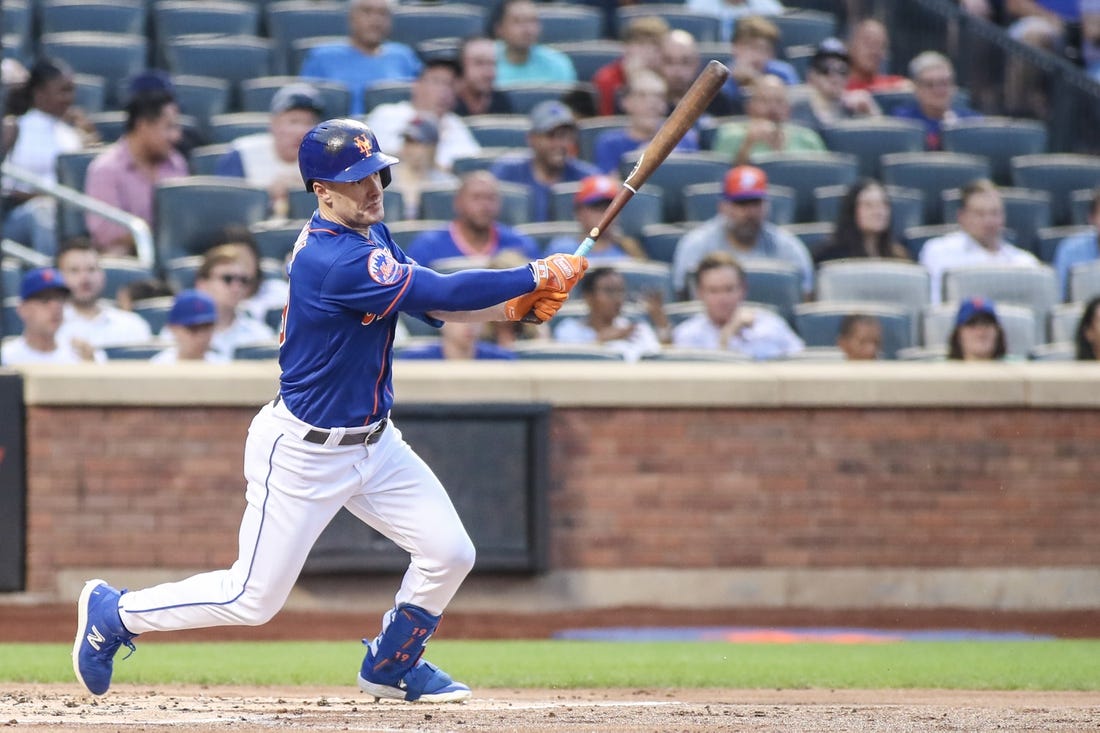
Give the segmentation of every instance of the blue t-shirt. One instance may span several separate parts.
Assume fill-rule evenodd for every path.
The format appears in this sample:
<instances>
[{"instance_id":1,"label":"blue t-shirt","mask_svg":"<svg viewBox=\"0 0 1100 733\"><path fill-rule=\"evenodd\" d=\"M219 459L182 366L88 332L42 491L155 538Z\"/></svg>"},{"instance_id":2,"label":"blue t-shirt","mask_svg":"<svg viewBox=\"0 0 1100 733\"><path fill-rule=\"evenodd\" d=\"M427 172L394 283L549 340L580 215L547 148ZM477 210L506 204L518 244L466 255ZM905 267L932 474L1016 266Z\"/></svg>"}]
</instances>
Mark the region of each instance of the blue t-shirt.
<instances>
[{"instance_id":1,"label":"blue t-shirt","mask_svg":"<svg viewBox=\"0 0 1100 733\"><path fill-rule=\"evenodd\" d=\"M521 65L512 64L505 55L505 44L498 40L495 47L496 61L496 74L495 83L500 89L512 85L521 85L543 83L571 83L578 80L572 60L563 52L542 44L536 44L530 48L527 61Z\"/></svg>"},{"instance_id":2,"label":"blue t-shirt","mask_svg":"<svg viewBox=\"0 0 1100 733\"><path fill-rule=\"evenodd\" d=\"M552 220L551 187L535 178L531 155L508 158L500 160L492 166L491 171L499 180L521 184L527 186L530 192L530 213L532 222L544 222ZM570 157L566 162L560 182L577 182L590 175L600 174L599 169L587 162Z\"/></svg>"},{"instance_id":3,"label":"blue t-shirt","mask_svg":"<svg viewBox=\"0 0 1100 733\"><path fill-rule=\"evenodd\" d=\"M423 65L414 50L405 44L394 42L384 42L375 56L368 55L348 43L319 46L310 50L302 63L300 76L338 81L347 86L351 93L350 115L365 115L364 90L375 83L390 81L410 81L417 78Z\"/></svg>"},{"instance_id":4,"label":"blue t-shirt","mask_svg":"<svg viewBox=\"0 0 1100 733\"><path fill-rule=\"evenodd\" d=\"M921 123L925 129L925 149L929 151L938 151L942 149L942 133L944 120L936 120L925 115L916 103L899 105L890 111L890 115L898 118L915 120ZM952 107L944 119L949 119L980 117L980 113L966 107L959 105Z\"/></svg>"},{"instance_id":5,"label":"blue t-shirt","mask_svg":"<svg viewBox=\"0 0 1100 733\"><path fill-rule=\"evenodd\" d=\"M1065 299L1069 299L1069 286L1071 270L1076 265L1094 261L1100 258L1100 246L1098 246L1098 235L1094 230L1063 239L1056 247L1052 263L1058 277L1062 294Z\"/></svg>"},{"instance_id":6,"label":"blue t-shirt","mask_svg":"<svg viewBox=\"0 0 1100 733\"><path fill-rule=\"evenodd\" d=\"M435 261L446 258L465 257L474 254L467 248L462 247L456 239L456 228L452 225L446 228L422 233L415 238L408 244L408 255L419 264L431 267ZM540 248L535 240L505 225L498 223L494 227L496 243L492 250L484 255L490 257L502 250L517 249L532 261L542 256Z\"/></svg>"},{"instance_id":7,"label":"blue t-shirt","mask_svg":"<svg viewBox=\"0 0 1100 733\"><path fill-rule=\"evenodd\" d=\"M475 345L474 359L483 360L481 359L513 360L517 358L514 352L488 342L479 341ZM432 344L416 348L406 349L399 354L399 358L430 360L439 359L444 359L442 344Z\"/></svg>"},{"instance_id":8,"label":"blue t-shirt","mask_svg":"<svg viewBox=\"0 0 1100 733\"><path fill-rule=\"evenodd\" d=\"M594 147L594 155L596 166L606 173L619 176L619 165L622 155L636 149L649 142L648 140L637 140L631 137L625 129L612 129L598 135ZM689 129L674 148L674 152L695 152L699 150L698 132L694 129Z\"/></svg>"}]
</instances>

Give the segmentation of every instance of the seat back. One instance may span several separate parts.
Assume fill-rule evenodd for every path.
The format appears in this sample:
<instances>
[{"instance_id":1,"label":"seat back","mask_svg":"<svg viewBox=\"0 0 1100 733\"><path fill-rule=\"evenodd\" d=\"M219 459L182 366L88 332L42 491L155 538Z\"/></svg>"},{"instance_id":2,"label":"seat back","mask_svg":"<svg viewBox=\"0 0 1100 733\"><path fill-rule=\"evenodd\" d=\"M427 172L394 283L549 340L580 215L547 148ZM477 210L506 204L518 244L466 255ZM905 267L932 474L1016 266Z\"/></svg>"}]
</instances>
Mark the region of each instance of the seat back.
<instances>
[{"instance_id":1,"label":"seat back","mask_svg":"<svg viewBox=\"0 0 1100 733\"><path fill-rule=\"evenodd\" d=\"M271 116L267 113L261 112L236 112L211 116L208 125L208 138L212 144L222 144L229 143L242 136L266 132L270 129Z\"/></svg>"},{"instance_id":2,"label":"seat back","mask_svg":"<svg viewBox=\"0 0 1100 733\"><path fill-rule=\"evenodd\" d=\"M516 342L512 347L518 359L529 360L571 360L624 362L624 355L601 345L573 344L536 340Z\"/></svg>"},{"instance_id":3,"label":"seat back","mask_svg":"<svg viewBox=\"0 0 1100 733\"><path fill-rule=\"evenodd\" d=\"M880 158L885 154L904 152L918 152L924 150L925 128L917 121L886 117L837 120L819 131L829 151L854 154L858 158L860 175L877 178L881 177Z\"/></svg>"},{"instance_id":4,"label":"seat back","mask_svg":"<svg viewBox=\"0 0 1100 733\"><path fill-rule=\"evenodd\" d=\"M617 17L617 26L620 30L624 29L634 20L640 17L655 15L665 20L671 29L685 30L693 36L697 42L716 42L721 40L721 22L717 16L693 11L681 4L665 3L647 3L633 5L621 5L616 9Z\"/></svg>"},{"instance_id":5,"label":"seat back","mask_svg":"<svg viewBox=\"0 0 1100 733\"><path fill-rule=\"evenodd\" d=\"M891 209L891 233L899 241L903 241L905 229L921 226L923 222L923 202L924 194L921 190L892 186L885 186ZM814 190L814 211L816 221L837 221L842 201L849 191L849 186L836 185L819 187Z\"/></svg>"},{"instance_id":6,"label":"seat back","mask_svg":"<svg viewBox=\"0 0 1100 733\"><path fill-rule=\"evenodd\" d=\"M81 73L95 75L111 80L126 79L135 75L146 67L147 41L145 35L95 32L62 32L43 34L39 39L39 48L42 53L62 60ZM119 108L122 103L114 84L105 84L106 108Z\"/></svg>"},{"instance_id":7,"label":"seat back","mask_svg":"<svg viewBox=\"0 0 1100 733\"><path fill-rule=\"evenodd\" d=\"M267 341L258 343L244 344L237 345L234 349L233 358L239 360L274 360L278 359L280 346L278 342L274 341Z\"/></svg>"},{"instance_id":8,"label":"seat back","mask_svg":"<svg viewBox=\"0 0 1100 733\"><path fill-rule=\"evenodd\" d=\"M228 35L210 36L200 35L178 37L167 40L164 47L168 68L174 74L190 74L222 78L229 82L234 90L244 80L273 75L274 44L270 39L248 35Z\"/></svg>"},{"instance_id":9,"label":"seat back","mask_svg":"<svg viewBox=\"0 0 1100 733\"><path fill-rule=\"evenodd\" d=\"M1026 188L1045 190L1051 194L1052 208L1052 222L1058 226L1069 225L1071 221L1071 196L1074 191L1093 188L1100 184L1100 158L1090 155L1068 154L1039 154L1035 155L1018 155L1011 158L1010 163L1013 185Z\"/></svg>"},{"instance_id":10,"label":"seat back","mask_svg":"<svg viewBox=\"0 0 1100 733\"><path fill-rule=\"evenodd\" d=\"M450 224L449 220L433 219L418 219L397 222L387 225L393 239L403 250L407 250L410 243L418 236L423 233L447 228Z\"/></svg>"},{"instance_id":11,"label":"seat back","mask_svg":"<svg viewBox=\"0 0 1100 733\"><path fill-rule=\"evenodd\" d=\"M274 41L274 74L296 74L300 68L300 61L292 58L292 47L294 42L309 38L330 37L336 40L346 40L348 29L348 4L339 0L283 0L267 3L264 12L267 34Z\"/></svg>"},{"instance_id":12,"label":"seat back","mask_svg":"<svg viewBox=\"0 0 1100 733\"><path fill-rule=\"evenodd\" d=\"M812 258L816 258L822 250L829 245L833 238L836 225L831 221L820 221L818 222L808 222L789 225L783 228L801 241L808 251Z\"/></svg>"},{"instance_id":13,"label":"seat back","mask_svg":"<svg viewBox=\"0 0 1100 733\"><path fill-rule=\"evenodd\" d=\"M924 245L928 240L954 232L958 230L958 224L936 224L906 228L904 232L903 242L912 256L914 260L919 260L920 253Z\"/></svg>"},{"instance_id":14,"label":"seat back","mask_svg":"<svg viewBox=\"0 0 1100 733\"><path fill-rule=\"evenodd\" d=\"M680 153L672 152L653 172L645 185L652 184L661 188L664 193L663 199L664 203L662 221L669 223L685 221L685 214L683 200L683 193L687 187L693 184L721 182L729 168L729 162L725 156L704 152ZM620 166L620 177L625 179L633 168L643 151L635 150L624 154Z\"/></svg>"},{"instance_id":15,"label":"seat back","mask_svg":"<svg viewBox=\"0 0 1100 733\"><path fill-rule=\"evenodd\" d=\"M179 257L200 254L208 249L215 236L226 226L232 224L251 225L266 218L270 200L266 190L240 180L221 177L192 176L187 178L165 181L154 187L154 235L159 262L164 263Z\"/></svg>"},{"instance_id":16,"label":"seat back","mask_svg":"<svg viewBox=\"0 0 1100 733\"><path fill-rule=\"evenodd\" d=\"M847 301L824 301L808 303L801 303L795 306L795 328L808 347L835 347L842 321L849 315L865 315L876 318L882 327L882 357L893 360L900 349L911 347L915 342L916 315L908 309L890 302Z\"/></svg>"},{"instance_id":17,"label":"seat back","mask_svg":"<svg viewBox=\"0 0 1100 733\"><path fill-rule=\"evenodd\" d=\"M984 156L990 160L993 180L1000 185L1012 185L1011 157L1018 155L1046 153L1048 135L1046 125L1041 121L1006 117L975 117L958 119L944 126L942 136L942 143L944 151Z\"/></svg>"},{"instance_id":18,"label":"seat back","mask_svg":"<svg viewBox=\"0 0 1100 733\"><path fill-rule=\"evenodd\" d=\"M295 76L269 76L241 81L239 90L241 111L269 113L272 99L281 88L290 84L308 83L316 89L321 96L324 107L321 115L323 119L329 119L347 116L350 110L351 92L344 84L335 81L319 79L305 79Z\"/></svg>"},{"instance_id":19,"label":"seat back","mask_svg":"<svg viewBox=\"0 0 1100 733\"><path fill-rule=\"evenodd\" d=\"M232 149L229 143L220 143L195 147L188 154L189 169L192 175L199 175L210 176L214 175L219 160Z\"/></svg>"},{"instance_id":20,"label":"seat back","mask_svg":"<svg viewBox=\"0 0 1100 733\"><path fill-rule=\"evenodd\" d=\"M929 302L930 288L929 275L926 269L918 264L894 260L857 258L836 260L822 263L819 268L817 278L817 297L819 301L873 302L892 302L914 314L919 313Z\"/></svg>"},{"instance_id":21,"label":"seat back","mask_svg":"<svg viewBox=\"0 0 1100 733\"><path fill-rule=\"evenodd\" d=\"M515 227L516 231L534 239L541 251L546 251L550 242L559 237L569 237L574 239L579 245L580 241L579 225L573 221L550 221L546 222L536 222L520 224Z\"/></svg>"},{"instance_id":22,"label":"seat back","mask_svg":"<svg viewBox=\"0 0 1100 733\"><path fill-rule=\"evenodd\" d=\"M144 319L149 326L150 330L153 334L158 334L166 327L168 317L174 302L174 296L159 296L161 297L146 298L134 301L132 305L132 311Z\"/></svg>"},{"instance_id":23,"label":"seat back","mask_svg":"<svg viewBox=\"0 0 1100 733\"><path fill-rule=\"evenodd\" d=\"M691 228L685 224L667 224L662 223L649 225L643 228L640 244L648 257L655 261L672 263L676 247L679 241Z\"/></svg>"},{"instance_id":24,"label":"seat back","mask_svg":"<svg viewBox=\"0 0 1100 733\"><path fill-rule=\"evenodd\" d=\"M1047 319L1050 309L1060 301L1057 279L1053 269L1046 264L1033 267L982 265L949 269L944 274L944 300L957 302L975 296L992 299L999 307L1002 303L1026 306L1035 314L1035 343L1044 343Z\"/></svg>"},{"instance_id":25,"label":"seat back","mask_svg":"<svg viewBox=\"0 0 1100 733\"><path fill-rule=\"evenodd\" d=\"M579 158L588 161L594 161L595 145L600 135L609 130L621 130L627 127L629 120L625 115L613 115L609 116L600 116L582 119L578 121L578 136Z\"/></svg>"},{"instance_id":26,"label":"seat back","mask_svg":"<svg viewBox=\"0 0 1100 733\"><path fill-rule=\"evenodd\" d=\"M991 167L987 158L959 153L941 153L921 152L917 153L895 153L882 156L880 163L883 181L888 184L918 189L924 193L924 221L928 223L939 223L944 221L940 194L943 190L963 187L976 179L991 177Z\"/></svg>"},{"instance_id":27,"label":"seat back","mask_svg":"<svg viewBox=\"0 0 1100 733\"><path fill-rule=\"evenodd\" d=\"M60 153L55 162L59 184L63 185L83 192L87 170L91 162L101 151L87 149L69 153ZM58 242L69 238L88 234L83 210L59 200L57 208L57 232Z\"/></svg>"},{"instance_id":28,"label":"seat back","mask_svg":"<svg viewBox=\"0 0 1100 733\"><path fill-rule=\"evenodd\" d=\"M392 27L389 40L414 46L423 41L447 38L464 38L485 33L487 14L484 8L462 3L447 3L422 6L408 5L396 5L392 12Z\"/></svg>"},{"instance_id":29,"label":"seat back","mask_svg":"<svg viewBox=\"0 0 1100 733\"><path fill-rule=\"evenodd\" d=\"M455 218L454 199L459 187L459 184L439 184L427 186L420 193L420 218L429 219L451 220ZM499 221L512 226L529 222L530 195L527 186L503 181L498 183L501 201L501 209Z\"/></svg>"},{"instance_id":30,"label":"seat back","mask_svg":"<svg viewBox=\"0 0 1100 733\"><path fill-rule=\"evenodd\" d=\"M578 79L583 82L589 82L600 68L618 59L622 54L622 42L603 39L596 40L554 43L553 47L567 55L573 63Z\"/></svg>"},{"instance_id":31,"label":"seat back","mask_svg":"<svg viewBox=\"0 0 1100 733\"><path fill-rule=\"evenodd\" d=\"M752 358L739 352L716 349L703 349L668 347L664 347L659 351L642 355L641 360L646 361L694 362L752 363Z\"/></svg>"},{"instance_id":32,"label":"seat back","mask_svg":"<svg viewBox=\"0 0 1100 733\"><path fill-rule=\"evenodd\" d=\"M168 41L184 36L204 34L258 36L260 32L260 3L232 0L206 0L200 3L189 0L158 0L152 6L154 36L159 57L157 61L162 64L167 62L165 51Z\"/></svg>"},{"instance_id":33,"label":"seat back","mask_svg":"<svg viewBox=\"0 0 1100 733\"><path fill-rule=\"evenodd\" d=\"M528 115L534 107L543 101L552 100L561 100L564 96L573 92L577 89L587 90L593 92L592 84L584 84L560 83L549 83L529 84L509 86L503 89L511 104L514 114Z\"/></svg>"},{"instance_id":34,"label":"seat back","mask_svg":"<svg viewBox=\"0 0 1100 733\"><path fill-rule=\"evenodd\" d=\"M1084 302L1070 302L1055 305L1051 310L1049 318L1049 334L1051 342L1074 341L1077 328L1084 311Z\"/></svg>"},{"instance_id":35,"label":"seat back","mask_svg":"<svg viewBox=\"0 0 1100 733\"><path fill-rule=\"evenodd\" d=\"M837 34L837 19L835 14L816 10L789 10L779 15L769 16L770 20L777 26L780 32L780 41L778 45L784 47L805 45L816 46L824 39Z\"/></svg>"},{"instance_id":36,"label":"seat back","mask_svg":"<svg viewBox=\"0 0 1100 733\"><path fill-rule=\"evenodd\" d=\"M625 235L640 240L646 227L661 222L663 191L660 187L647 185L638 190L624 206L615 220ZM574 198L580 187L580 182L565 182L552 185L550 213L553 219L563 221L574 220Z\"/></svg>"},{"instance_id":37,"label":"seat back","mask_svg":"<svg viewBox=\"0 0 1100 733\"><path fill-rule=\"evenodd\" d=\"M481 152L471 155L457 157L452 163L452 173L460 178L467 173L479 170L489 170L501 158L527 154L527 148L482 148Z\"/></svg>"},{"instance_id":38,"label":"seat back","mask_svg":"<svg viewBox=\"0 0 1100 733\"><path fill-rule=\"evenodd\" d=\"M717 204L723 188L722 181L716 181L689 185L684 188L682 195L685 221L692 222L702 222L714 217L717 212ZM797 196L795 190L787 186L772 184L768 186L768 201L767 220L778 225L787 225L793 223Z\"/></svg>"},{"instance_id":39,"label":"seat back","mask_svg":"<svg viewBox=\"0 0 1100 733\"><path fill-rule=\"evenodd\" d=\"M746 296L748 300L770 305L789 322L793 323L795 306L802 301L802 272L793 264L783 260L767 258L747 258L740 261L746 280Z\"/></svg>"},{"instance_id":40,"label":"seat back","mask_svg":"<svg viewBox=\"0 0 1100 733\"><path fill-rule=\"evenodd\" d=\"M1094 228L1090 226L1075 226L1050 227L1042 228L1037 232L1037 256L1044 262L1052 262L1058 246L1064 238L1095 232Z\"/></svg>"},{"instance_id":41,"label":"seat back","mask_svg":"<svg viewBox=\"0 0 1100 733\"><path fill-rule=\"evenodd\" d=\"M1036 361L1072 361L1076 360L1076 344L1071 341L1060 341L1035 346L1028 355L1030 359Z\"/></svg>"},{"instance_id":42,"label":"seat back","mask_svg":"<svg viewBox=\"0 0 1100 733\"><path fill-rule=\"evenodd\" d=\"M32 5L26 0L5 0L0 5L0 29L3 33L4 58L12 57L22 62L27 66L31 65L32 47L34 37L32 33L33 17Z\"/></svg>"},{"instance_id":43,"label":"seat back","mask_svg":"<svg viewBox=\"0 0 1100 733\"><path fill-rule=\"evenodd\" d=\"M1034 312L1026 306L1007 304L997 304L998 319L1005 332L1007 355L1025 359L1038 342L1036 335L1040 328L1036 326L1036 320ZM951 302L927 306L922 315L923 346L927 347L946 348L951 333L954 328L954 322L958 308L958 303Z\"/></svg>"},{"instance_id":44,"label":"seat back","mask_svg":"<svg viewBox=\"0 0 1100 733\"><path fill-rule=\"evenodd\" d=\"M753 156L752 162L766 172L769 184L776 184L791 187L796 193L794 222L814 222L814 190L825 185L851 185L858 178L858 162L856 156L848 153L770 153Z\"/></svg>"},{"instance_id":45,"label":"seat back","mask_svg":"<svg viewBox=\"0 0 1100 733\"><path fill-rule=\"evenodd\" d=\"M616 259L607 262L606 266L611 267L623 275L627 291L626 297L628 302L639 302L644 301L647 295L655 292L661 295L663 301L671 301L674 297L671 280L671 267L668 263L652 261L639 261L631 259Z\"/></svg>"},{"instance_id":46,"label":"seat back","mask_svg":"<svg viewBox=\"0 0 1100 733\"><path fill-rule=\"evenodd\" d=\"M1095 260L1090 262L1075 265L1071 268L1068 285L1069 300L1083 303L1100 294L1100 261Z\"/></svg>"},{"instance_id":47,"label":"seat back","mask_svg":"<svg viewBox=\"0 0 1100 733\"><path fill-rule=\"evenodd\" d=\"M527 146L527 135L530 128L529 120L521 115L509 114L484 114L468 116L463 120L478 143L484 147L514 147L518 148Z\"/></svg>"},{"instance_id":48,"label":"seat back","mask_svg":"<svg viewBox=\"0 0 1100 733\"><path fill-rule=\"evenodd\" d=\"M18 295L9 295L2 300L2 316L0 316L0 338L20 335L23 331L23 323L18 314L17 310L21 300Z\"/></svg>"},{"instance_id":49,"label":"seat back","mask_svg":"<svg viewBox=\"0 0 1100 733\"><path fill-rule=\"evenodd\" d=\"M135 0L114 0L110 2L103 0L42 0L38 5L39 33L75 32L102 32L140 35L145 33L146 25L146 4Z\"/></svg>"},{"instance_id":50,"label":"seat back","mask_svg":"<svg viewBox=\"0 0 1100 733\"><path fill-rule=\"evenodd\" d=\"M307 222L303 219L296 220L276 220L262 221L251 224L249 228L262 258L268 258L283 261L293 248L302 229Z\"/></svg>"},{"instance_id":51,"label":"seat back","mask_svg":"<svg viewBox=\"0 0 1100 733\"><path fill-rule=\"evenodd\" d=\"M108 360L112 361L123 360L130 360L147 361L168 347L162 343L142 343L140 344L133 344L108 346L102 348Z\"/></svg>"},{"instance_id":52,"label":"seat back","mask_svg":"<svg viewBox=\"0 0 1100 733\"><path fill-rule=\"evenodd\" d=\"M231 101L231 86L228 81L220 78L192 75L176 75L172 80L176 96L181 112L195 118L204 136L208 134L210 119L216 115L225 114L229 109Z\"/></svg>"},{"instance_id":53,"label":"seat back","mask_svg":"<svg viewBox=\"0 0 1100 733\"><path fill-rule=\"evenodd\" d=\"M539 43L550 44L602 39L605 35L604 28L604 18L601 10L583 5L561 2L557 3L537 3L540 26Z\"/></svg>"},{"instance_id":54,"label":"seat back","mask_svg":"<svg viewBox=\"0 0 1100 733\"><path fill-rule=\"evenodd\" d=\"M120 288L138 280L145 280L154 278L154 272L150 267L141 263L130 257L111 257L105 256L100 258L100 264L105 276L105 285L103 293L104 297L114 300Z\"/></svg>"},{"instance_id":55,"label":"seat back","mask_svg":"<svg viewBox=\"0 0 1100 733\"><path fill-rule=\"evenodd\" d=\"M1013 243L1038 255L1038 231L1051 225L1051 198L1048 192L1040 190L1013 188L999 188L1004 205L1006 226L1009 231L1006 235ZM945 222L955 222L961 205L961 192L957 189L942 191L944 218Z\"/></svg>"}]
</instances>

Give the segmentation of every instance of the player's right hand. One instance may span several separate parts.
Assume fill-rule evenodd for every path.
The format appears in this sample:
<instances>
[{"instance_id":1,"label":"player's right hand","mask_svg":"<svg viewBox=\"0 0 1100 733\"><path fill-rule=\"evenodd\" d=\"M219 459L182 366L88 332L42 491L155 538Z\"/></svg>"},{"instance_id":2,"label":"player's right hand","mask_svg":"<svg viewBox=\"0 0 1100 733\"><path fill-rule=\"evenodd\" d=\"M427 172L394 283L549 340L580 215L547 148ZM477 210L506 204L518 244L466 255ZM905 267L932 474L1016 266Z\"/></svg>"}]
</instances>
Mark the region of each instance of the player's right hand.
<instances>
[{"instance_id":1,"label":"player's right hand","mask_svg":"<svg viewBox=\"0 0 1100 733\"><path fill-rule=\"evenodd\" d=\"M561 293L569 293L579 280L589 265L587 258L580 256L564 254L557 254L530 263L536 282L535 291L547 291Z\"/></svg>"},{"instance_id":2,"label":"player's right hand","mask_svg":"<svg viewBox=\"0 0 1100 733\"><path fill-rule=\"evenodd\" d=\"M548 292L536 290L509 300L505 304L505 318L510 321L520 321L529 315L533 316L531 322L544 323L555 315L568 297L567 293Z\"/></svg>"}]
</instances>

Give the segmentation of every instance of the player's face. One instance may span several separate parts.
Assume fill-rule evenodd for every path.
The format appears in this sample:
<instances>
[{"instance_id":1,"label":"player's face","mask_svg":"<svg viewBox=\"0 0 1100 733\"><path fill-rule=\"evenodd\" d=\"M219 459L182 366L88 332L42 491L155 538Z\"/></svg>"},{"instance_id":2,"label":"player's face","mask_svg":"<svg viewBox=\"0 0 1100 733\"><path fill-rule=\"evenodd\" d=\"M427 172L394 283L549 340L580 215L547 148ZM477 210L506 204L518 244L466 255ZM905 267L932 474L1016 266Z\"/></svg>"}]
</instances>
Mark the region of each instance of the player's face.
<instances>
[{"instance_id":1,"label":"player's face","mask_svg":"<svg viewBox=\"0 0 1100 733\"><path fill-rule=\"evenodd\" d=\"M714 323L725 324L732 318L745 295L744 287L735 268L724 266L711 268L701 274L697 287L697 294L709 319Z\"/></svg>"},{"instance_id":2,"label":"player's face","mask_svg":"<svg viewBox=\"0 0 1100 733\"><path fill-rule=\"evenodd\" d=\"M104 289L106 281L105 273L100 266L98 256L95 252L86 250L73 250L62 254L59 259L58 268L65 282L70 288L72 292L72 301L79 306L91 305L99 298Z\"/></svg>"},{"instance_id":3,"label":"player's face","mask_svg":"<svg viewBox=\"0 0 1100 733\"><path fill-rule=\"evenodd\" d=\"M332 182L314 183L322 213L325 217L353 229L363 230L380 221L384 218L383 191L380 175L376 172L365 178L355 182L345 183Z\"/></svg>"}]
</instances>

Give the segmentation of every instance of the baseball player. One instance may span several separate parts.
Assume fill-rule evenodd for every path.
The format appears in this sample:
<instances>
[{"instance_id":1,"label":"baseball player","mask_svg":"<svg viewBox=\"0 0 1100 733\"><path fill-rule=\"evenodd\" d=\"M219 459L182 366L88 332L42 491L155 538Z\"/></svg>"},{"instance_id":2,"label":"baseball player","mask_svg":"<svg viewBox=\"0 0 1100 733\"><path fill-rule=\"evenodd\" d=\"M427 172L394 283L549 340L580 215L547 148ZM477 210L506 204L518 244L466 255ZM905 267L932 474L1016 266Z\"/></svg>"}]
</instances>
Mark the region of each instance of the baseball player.
<instances>
[{"instance_id":1,"label":"baseball player","mask_svg":"<svg viewBox=\"0 0 1100 733\"><path fill-rule=\"evenodd\" d=\"M438 327L444 321L519 320L532 310L543 321L554 315L589 264L582 256L558 255L506 270L470 270L444 275L415 264L395 243L383 222L382 195L397 159L380 151L371 128L350 118L322 122L307 133L299 149L299 165L306 188L316 195L318 208L297 239L289 266L290 283L280 336L280 392L251 423L245 447L246 507L239 534L239 559L229 568L134 592L118 591L102 580L89 580L80 595L73 661L76 678L94 695L109 690L115 653L141 633L223 625L258 625L270 620L284 604L314 542L341 506L409 552L412 559L395 598L395 607L383 616L380 633L369 644L358 677L359 688L376 698L444 702L468 700L471 690L422 658L423 648L437 627L443 611L474 563L474 548L444 488L390 419L393 338L400 310Z\"/></svg>"}]
</instances>

